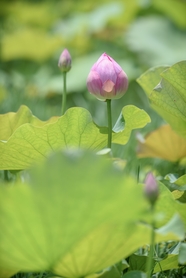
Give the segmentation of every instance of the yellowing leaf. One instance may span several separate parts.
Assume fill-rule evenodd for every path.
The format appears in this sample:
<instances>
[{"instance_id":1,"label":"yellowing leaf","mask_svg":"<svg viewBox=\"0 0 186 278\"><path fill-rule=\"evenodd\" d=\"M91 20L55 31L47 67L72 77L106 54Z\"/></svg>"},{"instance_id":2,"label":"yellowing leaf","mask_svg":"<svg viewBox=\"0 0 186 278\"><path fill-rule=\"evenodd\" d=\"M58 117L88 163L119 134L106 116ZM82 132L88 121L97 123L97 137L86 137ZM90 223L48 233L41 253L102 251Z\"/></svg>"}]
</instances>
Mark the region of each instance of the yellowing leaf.
<instances>
[{"instance_id":1,"label":"yellowing leaf","mask_svg":"<svg viewBox=\"0 0 186 278\"><path fill-rule=\"evenodd\" d=\"M170 125L164 125L149 134L147 134L147 135L144 142L139 142L138 147L138 157L142 158L145 157L156 157L164 159L170 161L177 161L181 159L186 156L186 139L183 138L173 131Z\"/></svg>"}]
</instances>

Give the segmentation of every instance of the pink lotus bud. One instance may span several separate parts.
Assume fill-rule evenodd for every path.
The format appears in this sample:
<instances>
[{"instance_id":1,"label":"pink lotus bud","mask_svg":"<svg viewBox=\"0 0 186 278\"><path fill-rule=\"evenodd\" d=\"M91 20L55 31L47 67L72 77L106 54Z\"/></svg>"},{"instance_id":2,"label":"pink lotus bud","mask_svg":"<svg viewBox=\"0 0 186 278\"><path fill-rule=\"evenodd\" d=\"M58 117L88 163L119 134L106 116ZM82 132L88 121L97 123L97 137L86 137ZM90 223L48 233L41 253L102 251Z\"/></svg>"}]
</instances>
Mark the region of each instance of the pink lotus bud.
<instances>
[{"instance_id":1,"label":"pink lotus bud","mask_svg":"<svg viewBox=\"0 0 186 278\"><path fill-rule=\"evenodd\" d=\"M155 203L159 195L159 190L157 182L155 178L151 172L147 174L145 181L145 185L144 192L146 197L152 205Z\"/></svg>"},{"instance_id":2,"label":"pink lotus bud","mask_svg":"<svg viewBox=\"0 0 186 278\"><path fill-rule=\"evenodd\" d=\"M71 58L70 54L67 49L64 49L60 56L58 64L58 66L62 71L63 72L68 72L71 68Z\"/></svg>"},{"instance_id":3,"label":"pink lotus bud","mask_svg":"<svg viewBox=\"0 0 186 278\"><path fill-rule=\"evenodd\" d=\"M87 87L90 93L96 96L99 100L114 99L118 99L122 97L125 93L128 87L128 78L126 74L122 69L110 56L105 53L103 53L98 60L93 66L91 69L87 79Z\"/></svg>"}]
</instances>

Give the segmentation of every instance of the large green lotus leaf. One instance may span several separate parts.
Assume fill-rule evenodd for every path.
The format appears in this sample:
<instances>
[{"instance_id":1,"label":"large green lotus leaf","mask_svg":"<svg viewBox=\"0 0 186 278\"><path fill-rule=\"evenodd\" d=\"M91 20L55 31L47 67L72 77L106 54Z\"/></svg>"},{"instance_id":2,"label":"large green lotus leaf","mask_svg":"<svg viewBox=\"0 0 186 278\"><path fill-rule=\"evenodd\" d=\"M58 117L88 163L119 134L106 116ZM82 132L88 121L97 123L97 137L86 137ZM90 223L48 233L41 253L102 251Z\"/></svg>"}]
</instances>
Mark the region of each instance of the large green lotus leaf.
<instances>
[{"instance_id":1,"label":"large green lotus leaf","mask_svg":"<svg viewBox=\"0 0 186 278\"><path fill-rule=\"evenodd\" d=\"M161 75L160 74L165 70L169 68L170 67L165 66L161 66L159 67L155 67L151 68L141 75L137 80L137 81L143 89L149 98L151 93L155 86L159 83L161 79Z\"/></svg>"},{"instance_id":2,"label":"large green lotus leaf","mask_svg":"<svg viewBox=\"0 0 186 278\"><path fill-rule=\"evenodd\" d=\"M103 270L93 274L87 276L84 278L99 278L97 277L102 278L121 278L121 273L122 275L123 270L129 267L129 265L125 259L121 259L123 260L118 263L112 266L110 266L107 268L103 269Z\"/></svg>"},{"instance_id":3,"label":"large green lotus leaf","mask_svg":"<svg viewBox=\"0 0 186 278\"><path fill-rule=\"evenodd\" d=\"M162 67L158 69L151 69L138 78L138 82L146 92L152 106L172 127L177 133L186 138L186 83L185 79L186 71L186 61L182 61L165 70L160 73L160 69L162 69ZM150 76L154 76L152 75L156 75L156 79L160 78L158 82L154 87L154 83L150 84Z\"/></svg>"},{"instance_id":4,"label":"large green lotus leaf","mask_svg":"<svg viewBox=\"0 0 186 278\"><path fill-rule=\"evenodd\" d=\"M151 120L147 113L143 110L136 107L132 105L127 105L129 106L125 106L122 110L122 117L120 117L115 126L113 130L116 131L118 126L118 132L115 132L113 135L113 143L122 144L126 144L128 141L130 137L131 133L132 130L135 129L144 127L148 122L149 124ZM122 126L122 124L124 128L120 129Z\"/></svg>"},{"instance_id":5,"label":"large green lotus leaf","mask_svg":"<svg viewBox=\"0 0 186 278\"><path fill-rule=\"evenodd\" d=\"M24 271L30 270L37 271L51 269L64 275L63 270L68 273L67 277L73 277L71 273L75 271L74 277L80 277L81 272L88 274L100 270L111 263L117 262L121 257L122 244L131 234L135 235L136 222L141 216L143 212L147 208L147 204L144 199L141 188L136 185L135 181L124 177L123 172L112 167L109 162L102 157L89 154L84 155L80 152L70 151L68 155L59 153L50 157L44 165L36 167L31 175L29 185L22 184L12 187L1 187L0 202L1 219L0 220L0 264L6 268L19 268ZM81 245L81 250L78 248L74 250L82 255L76 258L69 258L75 262L67 266L65 265L67 253L77 245ZM81 265L76 269L76 259ZM82 242L86 242L89 246L84 246ZM64 259L64 264L60 264ZM97 248L99 249L99 258Z\"/></svg>"},{"instance_id":6,"label":"large green lotus leaf","mask_svg":"<svg viewBox=\"0 0 186 278\"><path fill-rule=\"evenodd\" d=\"M6 268L5 270L3 266L1 266L0 269L0 278L7 278L11 277L19 271L19 269L15 270L15 267L12 271L9 267L8 271Z\"/></svg>"},{"instance_id":7,"label":"large green lotus leaf","mask_svg":"<svg viewBox=\"0 0 186 278\"><path fill-rule=\"evenodd\" d=\"M85 108L71 108L61 117L55 122L47 124L42 127L37 127L30 124L25 124L19 127L12 135L7 142L0 141L0 169L4 170L5 169L13 170L24 169L30 166L34 161L41 160L47 156L47 154L54 150L69 147L81 147L83 148L99 150L103 148L107 145L107 128L103 128L99 127L94 123L90 114ZM125 129L117 133L113 133L113 143L124 144L128 143L132 129L136 128L140 128L146 125L150 120L148 114L143 110L131 105L122 108L123 116L125 120Z\"/></svg>"},{"instance_id":8,"label":"large green lotus leaf","mask_svg":"<svg viewBox=\"0 0 186 278\"><path fill-rule=\"evenodd\" d=\"M119 261L133 252L139 247L150 242L151 232L150 226L140 221L148 212L148 203L144 200L142 187L136 184L135 180L126 177L124 173L113 166L109 160L88 152L68 150L64 153L59 152L50 156L45 163L38 165L29 175L29 183L9 187L5 186L0 187L0 264L5 269L28 271L37 271L50 270L57 274L68 277L85 277ZM161 230L157 230L156 241L173 240L181 240L184 235L183 231L173 231L173 226L169 225Z\"/></svg>"},{"instance_id":9,"label":"large green lotus leaf","mask_svg":"<svg viewBox=\"0 0 186 278\"><path fill-rule=\"evenodd\" d=\"M1 114L0 117L0 140L5 140L7 141L17 128L26 123L30 123L35 126L40 127L44 126L45 124L50 123L57 121L57 118L59 117L53 117L51 118L47 121L42 121L38 119L38 118L34 116L27 106L23 105L22 105L16 113L12 112L7 113L5 114Z\"/></svg>"}]
</instances>

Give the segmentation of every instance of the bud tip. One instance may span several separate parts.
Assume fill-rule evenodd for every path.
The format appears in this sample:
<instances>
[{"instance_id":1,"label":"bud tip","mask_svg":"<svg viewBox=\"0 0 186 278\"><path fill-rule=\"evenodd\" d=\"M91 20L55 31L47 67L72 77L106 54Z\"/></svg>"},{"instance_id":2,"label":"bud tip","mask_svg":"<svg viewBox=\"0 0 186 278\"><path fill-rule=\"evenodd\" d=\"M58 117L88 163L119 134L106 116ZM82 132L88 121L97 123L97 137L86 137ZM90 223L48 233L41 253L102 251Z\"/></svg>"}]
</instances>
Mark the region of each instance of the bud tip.
<instances>
[{"instance_id":1,"label":"bud tip","mask_svg":"<svg viewBox=\"0 0 186 278\"><path fill-rule=\"evenodd\" d=\"M153 174L151 173L153 172L149 172L146 177L145 182L144 193L146 197L152 205L155 203L159 195L159 191L158 184Z\"/></svg>"}]
</instances>

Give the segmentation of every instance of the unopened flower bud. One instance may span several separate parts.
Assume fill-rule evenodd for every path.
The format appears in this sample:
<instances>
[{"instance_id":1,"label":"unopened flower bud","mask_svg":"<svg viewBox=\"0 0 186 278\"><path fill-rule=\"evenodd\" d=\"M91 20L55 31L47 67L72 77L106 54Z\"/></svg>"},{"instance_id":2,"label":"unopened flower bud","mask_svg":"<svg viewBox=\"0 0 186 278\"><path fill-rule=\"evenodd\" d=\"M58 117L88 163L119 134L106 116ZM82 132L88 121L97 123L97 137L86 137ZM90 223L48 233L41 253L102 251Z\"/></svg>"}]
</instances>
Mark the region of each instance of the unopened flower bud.
<instances>
[{"instance_id":1,"label":"unopened flower bud","mask_svg":"<svg viewBox=\"0 0 186 278\"><path fill-rule=\"evenodd\" d=\"M154 176L150 171L147 175L145 180L145 184L144 193L146 197L153 206L156 201L159 195L159 190L157 182Z\"/></svg>"},{"instance_id":2,"label":"unopened flower bud","mask_svg":"<svg viewBox=\"0 0 186 278\"><path fill-rule=\"evenodd\" d=\"M60 56L58 63L58 67L63 71L61 72L68 72L71 68L71 58L70 54L67 49L64 49Z\"/></svg>"},{"instance_id":3,"label":"unopened flower bud","mask_svg":"<svg viewBox=\"0 0 186 278\"><path fill-rule=\"evenodd\" d=\"M96 63L95 63L91 69L87 79L87 87L90 93L96 96L99 100L114 99L118 99L122 97L125 93L128 87L128 78L126 74L122 69L110 56L105 53L100 56L100 57Z\"/></svg>"}]
</instances>

